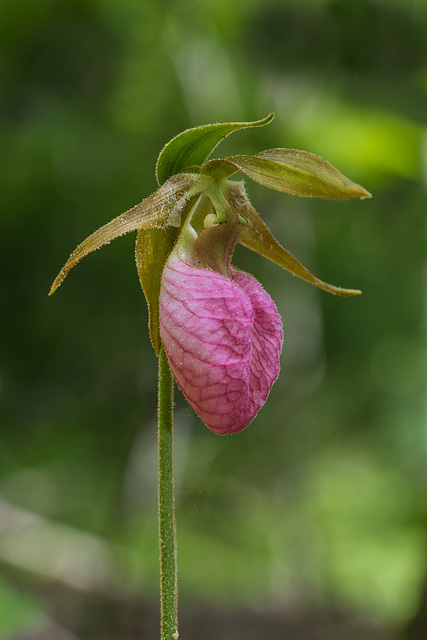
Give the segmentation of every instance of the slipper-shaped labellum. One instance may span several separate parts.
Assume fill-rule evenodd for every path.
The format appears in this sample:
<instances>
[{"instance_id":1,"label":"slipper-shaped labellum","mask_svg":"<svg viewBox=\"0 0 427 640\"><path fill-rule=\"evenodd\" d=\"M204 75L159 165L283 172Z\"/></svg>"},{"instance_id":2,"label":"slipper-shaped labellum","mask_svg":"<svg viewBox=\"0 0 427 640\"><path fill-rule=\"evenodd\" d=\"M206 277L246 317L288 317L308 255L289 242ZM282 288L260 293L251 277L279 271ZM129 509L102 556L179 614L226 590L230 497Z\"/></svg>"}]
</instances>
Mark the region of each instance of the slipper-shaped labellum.
<instances>
[{"instance_id":1,"label":"slipper-shaped labellum","mask_svg":"<svg viewBox=\"0 0 427 640\"><path fill-rule=\"evenodd\" d=\"M173 375L190 404L209 429L218 434L231 434L244 429L254 418L265 402L272 386L279 373L279 358L283 341L282 323L274 302L257 281L247 273L228 267L226 276L211 269L198 267L189 256L175 247L164 266L160 295L160 333Z\"/></svg>"}]
</instances>

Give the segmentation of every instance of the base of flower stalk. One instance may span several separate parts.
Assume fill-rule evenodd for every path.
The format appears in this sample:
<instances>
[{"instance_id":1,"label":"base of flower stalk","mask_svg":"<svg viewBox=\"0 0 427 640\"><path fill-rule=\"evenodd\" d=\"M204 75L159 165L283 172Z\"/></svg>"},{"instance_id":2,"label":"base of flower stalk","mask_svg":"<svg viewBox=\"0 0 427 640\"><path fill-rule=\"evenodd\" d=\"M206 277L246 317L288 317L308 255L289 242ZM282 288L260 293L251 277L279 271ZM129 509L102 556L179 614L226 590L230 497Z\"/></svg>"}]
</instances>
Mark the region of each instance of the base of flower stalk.
<instances>
[{"instance_id":1,"label":"base of flower stalk","mask_svg":"<svg viewBox=\"0 0 427 640\"><path fill-rule=\"evenodd\" d=\"M174 382L163 346L159 354L158 367L158 510L159 532L160 570L161 618L161 640L178 640L178 631L177 607L178 601L177 566L176 537L174 466L173 455L173 398Z\"/></svg>"}]
</instances>

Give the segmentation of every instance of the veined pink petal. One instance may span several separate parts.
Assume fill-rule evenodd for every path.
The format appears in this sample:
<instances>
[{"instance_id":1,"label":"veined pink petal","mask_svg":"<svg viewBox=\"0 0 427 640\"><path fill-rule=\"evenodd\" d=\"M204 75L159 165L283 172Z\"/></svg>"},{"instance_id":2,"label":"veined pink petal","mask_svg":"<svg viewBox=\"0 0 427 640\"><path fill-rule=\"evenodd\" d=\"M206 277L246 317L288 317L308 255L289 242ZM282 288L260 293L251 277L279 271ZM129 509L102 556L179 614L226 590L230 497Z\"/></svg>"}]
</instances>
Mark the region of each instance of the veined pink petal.
<instances>
[{"instance_id":1,"label":"veined pink petal","mask_svg":"<svg viewBox=\"0 0 427 640\"><path fill-rule=\"evenodd\" d=\"M163 271L160 298L160 332L172 372L187 400L209 429L219 434L230 434L241 430L249 424L265 402L272 385L279 373L279 358L283 339L282 324L274 302L257 281L246 273L230 268L230 279L210 269L197 268L174 250L166 263Z\"/></svg>"}]
</instances>

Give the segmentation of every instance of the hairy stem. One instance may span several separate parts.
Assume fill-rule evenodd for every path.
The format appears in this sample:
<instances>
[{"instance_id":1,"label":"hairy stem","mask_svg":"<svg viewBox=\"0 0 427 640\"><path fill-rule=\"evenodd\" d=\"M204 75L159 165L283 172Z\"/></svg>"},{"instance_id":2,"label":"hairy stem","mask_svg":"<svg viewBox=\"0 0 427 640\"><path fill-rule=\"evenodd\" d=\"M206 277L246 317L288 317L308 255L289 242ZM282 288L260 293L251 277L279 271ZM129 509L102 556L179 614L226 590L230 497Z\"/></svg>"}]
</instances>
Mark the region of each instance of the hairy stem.
<instances>
[{"instance_id":1,"label":"hairy stem","mask_svg":"<svg viewBox=\"0 0 427 640\"><path fill-rule=\"evenodd\" d=\"M158 492L159 543L160 551L160 583L161 605L161 640L177 640L178 636L177 605L178 592L177 577L175 502L174 497L173 440L173 389L174 383L165 352L162 346L159 356L158 370Z\"/></svg>"}]
</instances>

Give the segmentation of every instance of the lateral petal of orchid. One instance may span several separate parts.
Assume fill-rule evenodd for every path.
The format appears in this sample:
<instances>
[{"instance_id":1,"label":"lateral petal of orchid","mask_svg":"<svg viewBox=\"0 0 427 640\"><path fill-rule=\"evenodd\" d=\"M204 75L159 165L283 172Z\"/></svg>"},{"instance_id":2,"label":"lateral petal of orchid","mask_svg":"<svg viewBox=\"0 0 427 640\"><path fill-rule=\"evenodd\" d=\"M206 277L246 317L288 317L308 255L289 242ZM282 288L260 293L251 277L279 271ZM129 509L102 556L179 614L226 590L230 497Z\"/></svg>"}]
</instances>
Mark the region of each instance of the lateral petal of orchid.
<instances>
[{"instance_id":1,"label":"lateral petal of orchid","mask_svg":"<svg viewBox=\"0 0 427 640\"><path fill-rule=\"evenodd\" d=\"M253 180L265 186L288 193L301 196L337 199L346 199L355 197L364 198L371 198L371 194L362 187L350 180L331 164L319 156L312 153L291 149L277 148L261 152L255 156L237 155L226 159Z\"/></svg>"},{"instance_id":2,"label":"lateral petal of orchid","mask_svg":"<svg viewBox=\"0 0 427 640\"><path fill-rule=\"evenodd\" d=\"M332 294L343 296L352 296L361 294L360 290L343 288L328 284L313 275L290 253L281 246L262 219L244 195L240 185L228 187L224 194L227 200L234 209L246 220L247 224L239 238L239 242L279 265L300 278Z\"/></svg>"},{"instance_id":3,"label":"lateral petal of orchid","mask_svg":"<svg viewBox=\"0 0 427 640\"><path fill-rule=\"evenodd\" d=\"M230 268L230 279L212 270L195 267L174 249L163 270L160 298L160 332L172 372L189 403L210 430L220 434L230 434L244 429L252 420L265 402L272 385L279 373L279 359L283 338L281 320L273 301L257 282L249 275Z\"/></svg>"},{"instance_id":4,"label":"lateral petal of orchid","mask_svg":"<svg viewBox=\"0 0 427 640\"><path fill-rule=\"evenodd\" d=\"M61 284L72 267L76 265L83 257L109 243L116 238L128 233L139 229L160 228L170 226L179 226L182 207L192 194L191 190L199 176L191 174L180 174L174 176L166 182L154 193L137 205L108 223L86 238L72 253L53 283L49 295L52 295Z\"/></svg>"}]
</instances>

